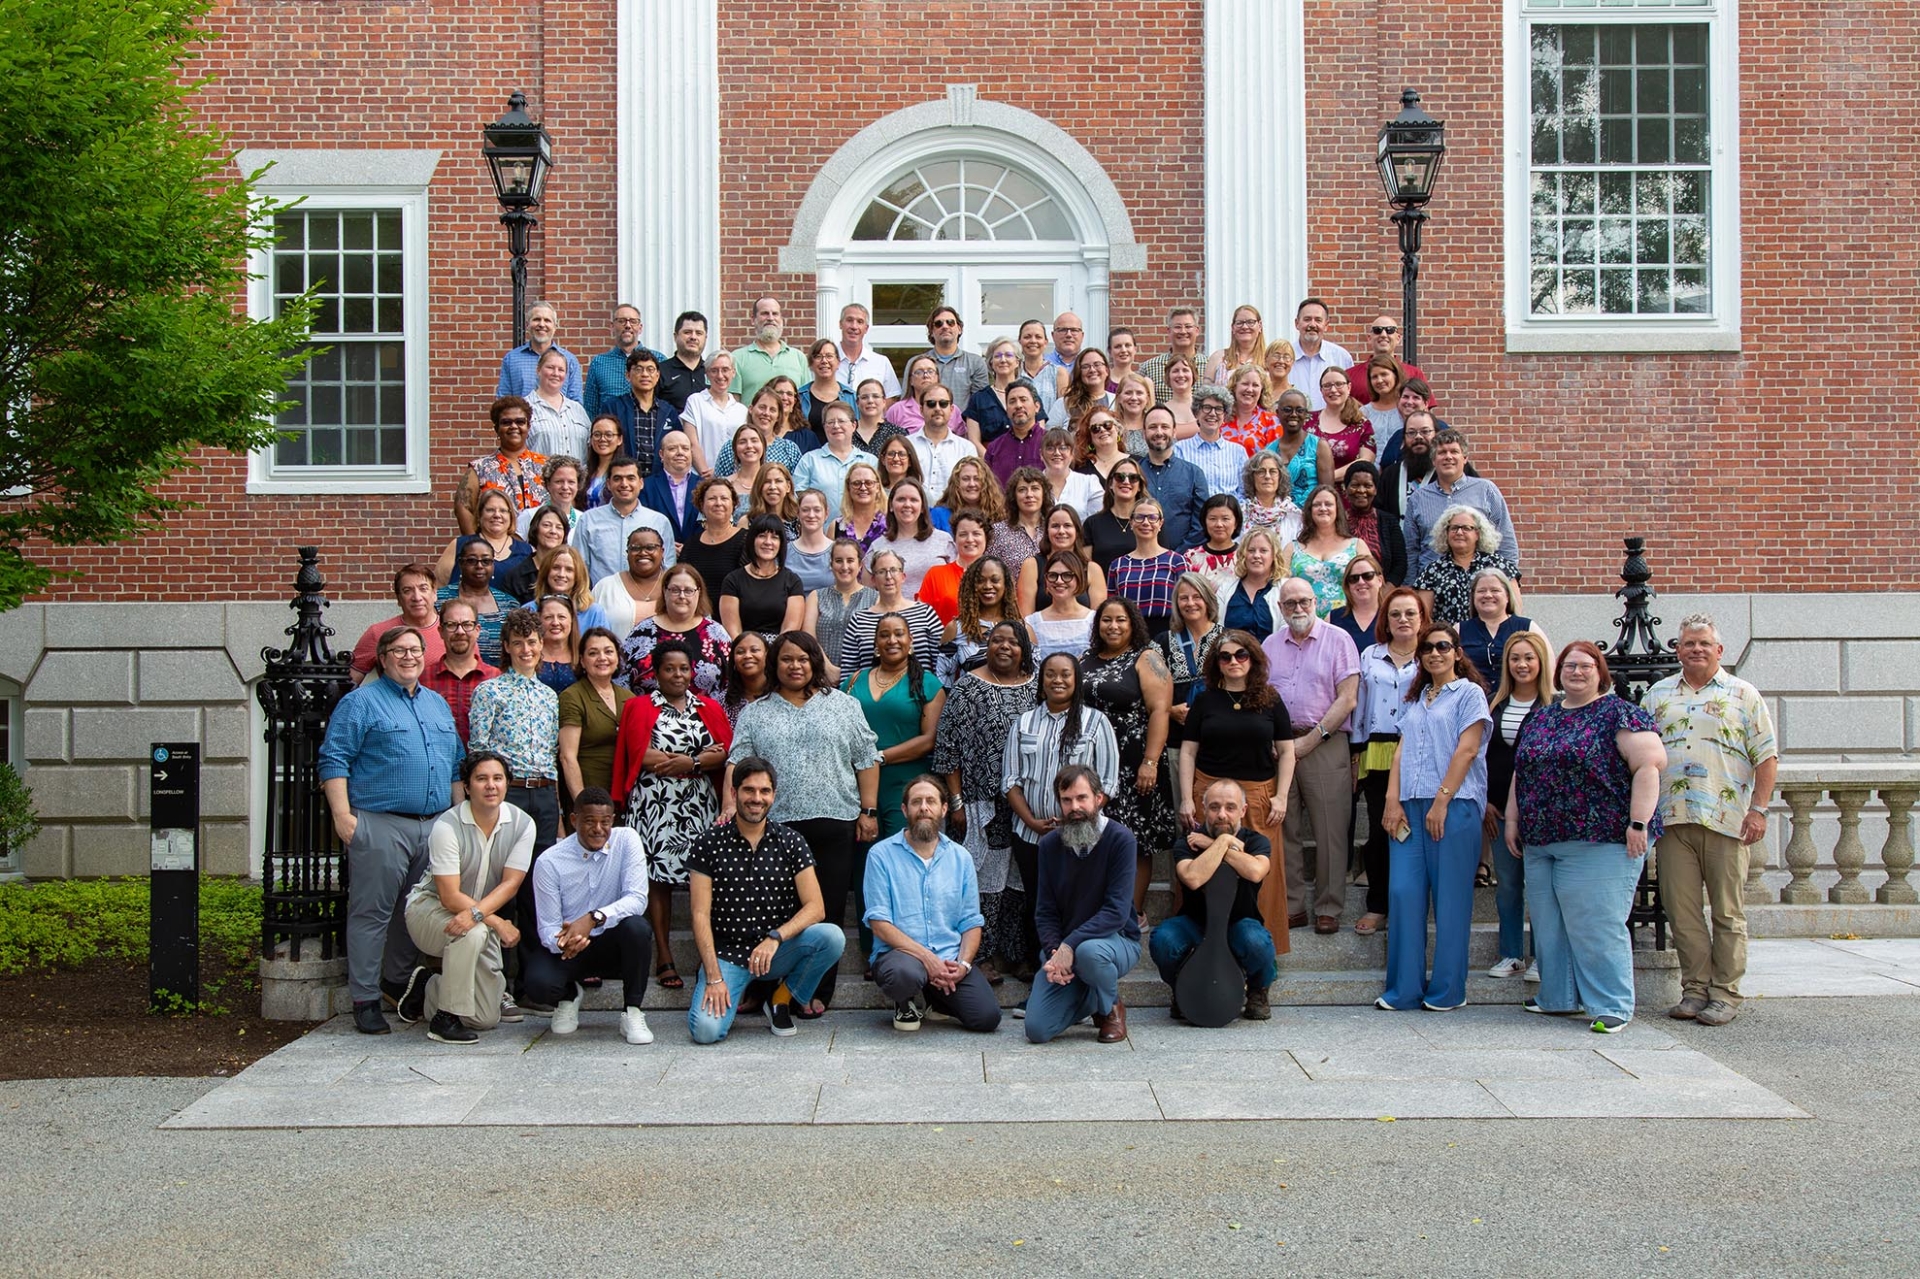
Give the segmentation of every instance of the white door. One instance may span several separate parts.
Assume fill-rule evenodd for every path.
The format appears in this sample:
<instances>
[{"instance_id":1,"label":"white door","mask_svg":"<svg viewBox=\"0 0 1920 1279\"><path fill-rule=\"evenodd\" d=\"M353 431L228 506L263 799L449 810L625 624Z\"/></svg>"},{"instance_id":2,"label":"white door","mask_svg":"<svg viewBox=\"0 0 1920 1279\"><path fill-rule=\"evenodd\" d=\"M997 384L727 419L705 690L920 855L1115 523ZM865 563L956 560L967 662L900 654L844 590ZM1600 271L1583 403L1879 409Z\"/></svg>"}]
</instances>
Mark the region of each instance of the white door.
<instances>
[{"instance_id":1,"label":"white door","mask_svg":"<svg viewBox=\"0 0 1920 1279\"><path fill-rule=\"evenodd\" d=\"M1021 324L1031 318L1049 324L1058 311L1079 309L1081 267L1056 262L953 264L891 262L850 267L848 299L866 304L873 320L867 343L890 358L900 373L910 357L929 348L926 321L936 306L948 305L959 311L964 326L962 347L982 354L989 343L1001 337L1016 338Z\"/></svg>"}]
</instances>

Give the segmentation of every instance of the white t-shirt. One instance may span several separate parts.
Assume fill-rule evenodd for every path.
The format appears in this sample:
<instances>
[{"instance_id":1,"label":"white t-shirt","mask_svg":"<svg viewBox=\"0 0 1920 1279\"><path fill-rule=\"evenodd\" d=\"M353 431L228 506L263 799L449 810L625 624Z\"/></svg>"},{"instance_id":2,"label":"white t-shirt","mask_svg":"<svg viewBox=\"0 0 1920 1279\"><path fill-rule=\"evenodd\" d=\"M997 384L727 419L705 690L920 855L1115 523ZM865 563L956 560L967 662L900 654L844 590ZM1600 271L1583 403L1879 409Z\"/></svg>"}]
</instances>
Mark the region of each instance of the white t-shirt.
<instances>
[{"instance_id":1,"label":"white t-shirt","mask_svg":"<svg viewBox=\"0 0 1920 1279\"><path fill-rule=\"evenodd\" d=\"M933 443L924 432L910 436L908 442L916 455L925 480L929 504L939 505L942 501L947 484L953 469L959 461L969 457L979 457L980 453L976 446L964 436L949 430L947 437L938 444Z\"/></svg>"},{"instance_id":2,"label":"white t-shirt","mask_svg":"<svg viewBox=\"0 0 1920 1279\"><path fill-rule=\"evenodd\" d=\"M698 391L686 399L681 418L683 426L694 433L709 467L714 465L722 448L731 443L734 432L747 421L748 406L736 397L730 399L724 409L715 404L709 391Z\"/></svg>"}]
</instances>

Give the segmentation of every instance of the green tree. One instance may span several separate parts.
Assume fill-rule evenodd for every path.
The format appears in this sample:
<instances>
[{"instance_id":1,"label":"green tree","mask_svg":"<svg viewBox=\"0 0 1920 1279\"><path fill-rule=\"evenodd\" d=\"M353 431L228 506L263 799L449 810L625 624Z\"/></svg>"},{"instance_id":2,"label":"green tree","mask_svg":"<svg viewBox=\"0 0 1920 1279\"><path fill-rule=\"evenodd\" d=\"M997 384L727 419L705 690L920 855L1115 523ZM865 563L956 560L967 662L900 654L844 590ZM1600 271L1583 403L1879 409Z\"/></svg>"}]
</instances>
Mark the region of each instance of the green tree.
<instances>
[{"instance_id":1,"label":"green tree","mask_svg":"<svg viewBox=\"0 0 1920 1279\"><path fill-rule=\"evenodd\" d=\"M276 438L273 415L305 353L309 308L291 307L274 321L251 321L238 309L249 250L260 244L266 223L248 181L234 171L227 141L193 115L195 47L214 37L199 24L208 7L204 0L0 0L0 134L8 143L7 208L0 216L0 610L51 582L44 547L114 543L153 527L184 503L158 492L198 447L248 451Z\"/></svg>"}]
</instances>

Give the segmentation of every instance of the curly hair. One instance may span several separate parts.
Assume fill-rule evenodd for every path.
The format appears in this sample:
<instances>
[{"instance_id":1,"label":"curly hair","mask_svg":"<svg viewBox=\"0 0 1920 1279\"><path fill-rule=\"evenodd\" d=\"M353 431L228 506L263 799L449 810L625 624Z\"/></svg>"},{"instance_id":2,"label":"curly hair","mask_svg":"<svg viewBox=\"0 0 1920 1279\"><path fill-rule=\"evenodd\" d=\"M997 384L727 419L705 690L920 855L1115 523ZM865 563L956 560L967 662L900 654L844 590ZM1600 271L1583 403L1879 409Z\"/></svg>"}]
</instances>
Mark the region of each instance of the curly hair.
<instances>
[{"instance_id":1,"label":"curly hair","mask_svg":"<svg viewBox=\"0 0 1920 1279\"><path fill-rule=\"evenodd\" d=\"M989 553L981 556L963 572L957 586L958 608L956 623L956 635L976 643L984 643L986 638L979 609L978 590L986 567L990 565L999 569L1002 581L1001 612L1003 621L1012 618L1013 577L1003 560Z\"/></svg>"},{"instance_id":2,"label":"curly hair","mask_svg":"<svg viewBox=\"0 0 1920 1279\"><path fill-rule=\"evenodd\" d=\"M1249 654L1246 689L1239 699L1244 709L1258 712L1270 709L1279 698L1269 681L1269 662L1259 640L1244 630L1230 629L1223 633L1207 653L1202 664L1202 676L1207 689L1222 689L1221 647L1231 642Z\"/></svg>"}]
</instances>

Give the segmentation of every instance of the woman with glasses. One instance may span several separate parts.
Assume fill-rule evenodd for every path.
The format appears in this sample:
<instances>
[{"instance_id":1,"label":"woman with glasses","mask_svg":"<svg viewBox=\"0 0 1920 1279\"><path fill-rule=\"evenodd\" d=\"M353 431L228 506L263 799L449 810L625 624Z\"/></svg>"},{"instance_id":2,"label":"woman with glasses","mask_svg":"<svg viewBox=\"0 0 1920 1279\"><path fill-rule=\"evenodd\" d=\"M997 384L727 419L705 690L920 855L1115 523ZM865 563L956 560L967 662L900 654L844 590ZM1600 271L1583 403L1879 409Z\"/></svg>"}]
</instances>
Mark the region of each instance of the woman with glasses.
<instances>
[{"instance_id":1,"label":"woman with glasses","mask_svg":"<svg viewBox=\"0 0 1920 1279\"><path fill-rule=\"evenodd\" d=\"M1080 603L1089 608L1096 606L1108 595L1106 577L1098 565L1091 562L1091 550L1080 515L1074 507L1059 503L1048 512L1045 523L1045 540L1035 555L1022 565L1017 576L1016 595L1018 606L1028 612L1044 609L1050 596L1045 580L1046 559L1055 551L1064 550L1073 552L1082 565Z\"/></svg>"},{"instance_id":2,"label":"woman with glasses","mask_svg":"<svg viewBox=\"0 0 1920 1279\"><path fill-rule=\"evenodd\" d=\"M1320 382L1325 406L1308 422L1310 433L1327 443L1334 464L1331 476L1321 482L1336 482L1344 477L1348 465L1357 460L1373 461L1375 454L1372 439L1372 425L1352 396L1346 372L1336 367L1322 370Z\"/></svg>"},{"instance_id":3,"label":"woman with glasses","mask_svg":"<svg viewBox=\"0 0 1920 1279\"><path fill-rule=\"evenodd\" d=\"M856 389L855 404L858 416L853 429L852 443L854 448L877 457L880 448L891 438L905 438L905 432L885 419L888 403L885 388L880 380L868 378L862 381Z\"/></svg>"},{"instance_id":4,"label":"woman with glasses","mask_svg":"<svg viewBox=\"0 0 1920 1279\"><path fill-rule=\"evenodd\" d=\"M1347 565L1343 575L1344 604L1331 611L1326 620L1347 632L1354 641L1356 652L1362 652L1375 641L1375 631L1384 579L1378 563L1369 553L1362 552Z\"/></svg>"},{"instance_id":5,"label":"woman with glasses","mask_svg":"<svg viewBox=\"0 0 1920 1279\"><path fill-rule=\"evenodd\" d=\"M1284 464L1268 450L1259 450L1250 456L1243 471L1244 517L1247 531L1259 530L1271 533L1283 545L1290 543L1299 533L1302 512L1292 497L1285 474Z\"/></svg>"},{"instance_id":6,"label":"woman with glasses","mask_svg":"<svg viewBox=\"0 0 1920 1279\"><path fill-rule=\"evenodd\" d=\"M626 685L636 694L653 692L652 651L661 642L671 639L684 640L694 651L692 687L706 697L717 698L722 692L732 637L709 616L711 602L699 573L686 563L677 563L662 574L661 606L652 617L640 620L622 643L622 668Z\"/></svg>"},{"instance_id":7,"label":"woman with glasses","mask_svg":"<svg viewBox=\"0 0 1920 1279\"><path fill-rule=\"evenodd\" d=\"M907 365L903 394L884 414L885 420L906 435L918 434L925 425L918 399L923 391L940 382L940 365L931 354L920 354L910 359Z\"/></svg>"},{"instance_id":8,"label":"woman with glasses","mask_svg":"<svg viewBox=\"0 0 1920 1279\"><path fill-rule=\"evenodd\" d=\"M1081 349L1074 358L1070 369L1063 371L1058 384L1058 396L1048 412L1047 425L1051 427L1070 428L1083 421L1087 413L1095 407L1109 407L1112 402L1108 389L1110 366L1106 353L1099 348L1089 346Z\"/></svg>"},{"instance_id":9,"label":"woman with glasses","mask_svg":"<svg viewBox=\"0 0 1920 1279\"><path fill-rule=\"evenodd\" d=\"M1000 338L991 343L985 353L990 376L988 385L972 393L965 404L963 413L964 433L981 450L1011 428L1005 401L1006 392L1019 377L1020 351L1018 344L1010 338Z\"/></svg>"},{"instance_id":10,"label":"woman with glasses","mask_svg":"<svg viewBox=\"0 0 1920 1279\"><path fill-rule=\"evenodd\" d=\"M1208 357L1204 373L1205 382L1225 387L1234 372L1243 366L1263 367L1267 343L1261 314L1254 306L1247 304L1236 308L1231 318L1229 343Z\"/></svg>"},{"instance_id":11,"label":"woman with glasses","mask_svg":"<svg viewBox=\"0 0 1920 1279\"><path fill-rule=\"evenodd\" d=\"M1088 590L1086 562L1073 550L1052 550L1046 556L1041 571L1046 605L1024 617L1037 659L1060 653L1076 656L1087 648L1092 632L1093 610L1079 598Z\"/></svg>"},{"instance_id":12,"label":"woman with glasses","mask_svg":"<svg viewBox=\"0 0 1920 1279\"><path fill-rule=\"evenodd\" d=\"M1131 525L1132 517L1140 502L1148 499L1143 470L1137 460L1123 456L1106 478L1106 498L1101 512L1088 519L1084 527L1094 561L1108 576L1111 591L1111 565L1117 557L1133 549L1136 543Z\"/></svg>"},{"instance_id":13,"label":"woman with glasses","mask_svg":"<svg viewBox=\"0 0 1920 1279\"><path fill-rule=\"evenodd\" d=\"M1303 505L1302 527L1298 538L1284 549L1288 574L1308 581L1316 594L1316 612L1323 617L1345 604L1344 577L1346 566L1367 550L1364 543L1351 535L1346 525L1344 504L1334 486L1323 484L1312 490Z\"/></svg>"},{"instance_id":14,"label":"woman with glasses","mask_svg":"<svg viewBox=\"0 0 1920 1279\"><path fill-rule=\"evenodd\" d=\"M848 538L855 542L863 556L873 543L886 533L886 490L878 467L864 462L857 462L848 468L843 488L840 517L833 524L835 539ZM901 449L906 447L904 437L896 437L883 446L883 452L893 448L896 442ZM912 449L906 448L906 457L912 461Z\"/></svg>"},{"instance_id":15,"label":"woman with glasses","mask_svg":"<svg viewBox=\"0 0 1920 1279\"><path fill-rule=\"evenodd\" d=\"M1519 575L1516 565L1497 554L1502 540L1499 532L1485 515L1469 505L1449 506L1434 527L1430 546L1440 557L1429 562L1411 584L1428 598L1431 613L1437 620L1458 626L1474 615L1473 584L1475 575L1487 568L1498 568L1511 580Z\"/></svg>"},{"instance_id":16,"label":"woman with glasses","mask_svg":"<svg viewBox=\"0 0 1920 1279\"><path fill-rule=\"evenodd\" d=\"M1248 364L1230 374L1227 390L1232 400L1232 413L1221 429L1224 437L1232 440L1252 455L1272 442L1279 434L1280 426L1274 415L1264 406L1270 391L1266 375L1260 368Z\"/></svg>"},{"instance_id":17,"label":"woman with glasses","mask_svg":"<svg viewBox=\"0 0 1920 1279\"><path fill-rule=\"evenodd\" d=\"M1378 495L1379 470L1372 462L1356 461L1350 465L1339 487L1351 534L1365 543L1372 557L1378 560L1387 581L1397 585L1404 581L1408 567L1404 536L1400 520L1390 513L1376 509L1375 502Z\"/></svg>"},{"instance_id":18,"label":"woman with glasses","mask_svg":"<svg viewBox=\"0 0 1920 1279\"><path fill-rule=\"evenodd\" d=\"M1259 641L1245 630L1225 630L1208 655L1203 666L1204 687L1197 692L1187 714L1187 726L1179 753L1179 815L1184 828L1198 829L1206 790L1220 779L1238 781L1247 798L1247 824L1272 841L1280 841L1294 766L1293 727L1287 708L1268 680L1268 662ZM1262 889L1260 896L1278 914L1264 921L1274 938L1276 954L1289 952L1283 859L1276 859L1268 874L1283 876L1276 889Z\"/></svg>"},{"instance_id":19,"label":"woman with glasses","mask_svg":"<svg viewBox=\"0 0 1920 1279\"><path fill-rule=\"evenodd\" d=\"M1555 677L1564 700L1539 707L1515 744L1513 801L1506 808L1505 838L1510 854L1524 857L1525 897L1541 980L1537 997L1525 1006L1532 1013L1588 1016L1593 1033L1618 1033L1634 1016L1632 936L1625 926L1648 848L1664 833L1657 803L1666 753L1651 713L1614 693L1604 653L1590 641L1578 640L1561 650Z\"/></svg>"},{"instance_id":20,"label":"woman with glasses","mask_svg":"<svg viewBox=\"0 0 1920 1279\"><path fill-rule=\"evenodd\" d=\"M1317 486L1332 482L1334 471L1334 455L1327 441L1311 434L1306 428L1313 412L1305 392L1290 388L1281 393L1275 413L1281 428L1279 434L1265 448L1280 460L1287 476L1289 498L1293 504L1303 509L1307 495Z\"/></svg>"},{"instance_id":21,"label":"woman with glasses","mask_svg":"<svg viewBox=\"0 0 1920 1279\"><path fill-rule=\"evenodd\" d=\"M1074 433L1061 428L1049 428L1042 438L1041 455L1044 468L1043 474L1050 488L1054 503L1070 506L1084 519L1099 511L1107 495L1101 481L1091 473L1073 468L1079 456Z\"/></svg>"},{"instance_id":22,"label":"woman with glasses","mask_svg":"<svg viewBox=\"0 0 1920 1279\"><path fill-rule=\"evenodd\" d=\"M1159 540L1165 513L1156 499L1146 494L1135 503L1129 525L1135 543L1133 549L1114 558L1107 573L1111 594L1131 600L1141 613L1152 636L1166 633L1174 615L1174 585L1187 571L1185 556L1162 547Z\"/></svg>"},{"instance_id":23,"label":"woman with glasses","mask_svg":"<svg viewBox=\"0 0 1920 1279\"><path fill-rule=\"evenodd\" d=\"M874 663L874 637L879 618L896 613L907 621L912 637L915 657L924 669L935 669L945 626L931 606L913 599L905 590L906 562L895 548L878 545L867 556L868 576L875 590L875 598L862 610L848 616L841 639L838 669L850 674Z\"/></svg>"},{"instance_id":24,"label":"woman with glasses","mask_svg":"<svg viewBox=\"0 0 1920 1279\"><path fill-rule=\"evenodd\" d=\"M601 614L598 621L583 620L583 628L603 624L617 635L625 637L641 619L654 615L659 605L665 542L655 529L641 527L630 533L626 541L627 568L603 578L593 586L592 602ZM548 571L542 576L550 582L553 575ZM578 567L584 572L584 561Z\"/></svg>"},{"instance_id":25,"label":"woman with glasses","mask_svg":"<svg viewBox=\"0 0 1920 1279\"><path fill-rule=\"evenodd\" d=\"M1109 480L1115 467L1133 456L1121 444L1121 422L1115 411L1104 406L1095 406L1081 419L1076 430L1077 467L1103 482Z\"/></svg>"},{"instance_id":26,"label":"woman with glasses","mask_svg":"<svg viewBox=\"0 0 1920 1279\"><path fill-rule=\"evenodd\" d=\"M1291 369L1295 361L1295 352L1291 343L1284 339L1276 339L1269 343L1261 366L1267 375L1267 393L1262 402L1264 407L1273 410L1280 395L1289 388Z\"/></svg>"},{"instance_id":27,"label":"woman with glasses","mask_svg":"<svg viewBox=\"0 0 1920 1279\"><path fill-rule=\"evenodd\" d=\"M1390 770L1383 820L1390 839L1390 919L1386 987L1375 1006L1385 1010L1450 1011L1464 1005L1472 924L1473 869L1478 863L1486 784L1487 731L1491 723L1486 691L1449 625L1431 624L1423 629L1415 649L1418 668L1402 708L1399 743ZM1425 929L1431 911L1434 937L1430 970Z\"/></svg>"},{"instance_id":28,"label":"woman with glasses","mask_svg":"<svg viewBox=\"0 0 1920 1279\"><path fill-rule=\"evenodd\" d=\"M588 452L584 460L578 501L582 509L591 509L606 504L610 497L606 485L613 460L625 452L620 421L608 415L596 416L591 425Z\"/></svg>"},{"instance_id":29,"label":"woman with glasses","mask_svg":"<svg viewBox=\"0 0 1920 1279\"><path fill-rule=\"evenodd\" d=\"M1403 429L1404 421L1400 407L1401 394L1408 380L1403 365L1392 355L1376 354L1369 359L1364 367L1368 403L1360 405L1361 411L1369 423L1372 431L1372 445L1376 460L1383 458L1388 447Z\"/></svg>"},{"instance_id":30,"label":"woman with glasses","mask_svg":"<svg viewBox=\"0 0 1920 1279\"><path fill-rule=\"evenodd\" d=\"M1133 896L1136 915L1142 915L1155 850L1171 847L1177 832L1171 780L1161 772L1170 721L1171 677L1135 604L1116 594L1094 611L1091 639L1081 664L1088 704L1108 716L1120 753L1120 781L1103 811L1135 834L1139 854Z\"/></svg>"},{"instance_id":31,"label":"woman with glasses","mask_svg":"<svg viewBox=\"0 0 1920 1279\"><path fill-rule=\"evenodd\" d=\"M879 463L880 477L884 490L890 494L894 486L903 480L911 480L924 484L924 475L915 451L905 437L887 441L876 456Z\"/></svg>"},{"instance_id":32,"label":"woman with glasses","mask_svg":"<svg viewBox=\"0 0 1920 1279\"><path fill-rule=\"evenodd\" d=\"M1419 635L1430 621L1423 599L1411 588L1399 587L1386 593L1367 646L1360 650L1358 690L1351 739L1357 785L1368 815L1368 837L1358 856L1367 879L1365 914L1354 924L1355 933L1373 935L1386 924L1391 903L1389 891L1391 870L1384 814L1390 770L1400 739L1400 723L1417 667L1415 661Z\"/></svg>"}]
</instances>

